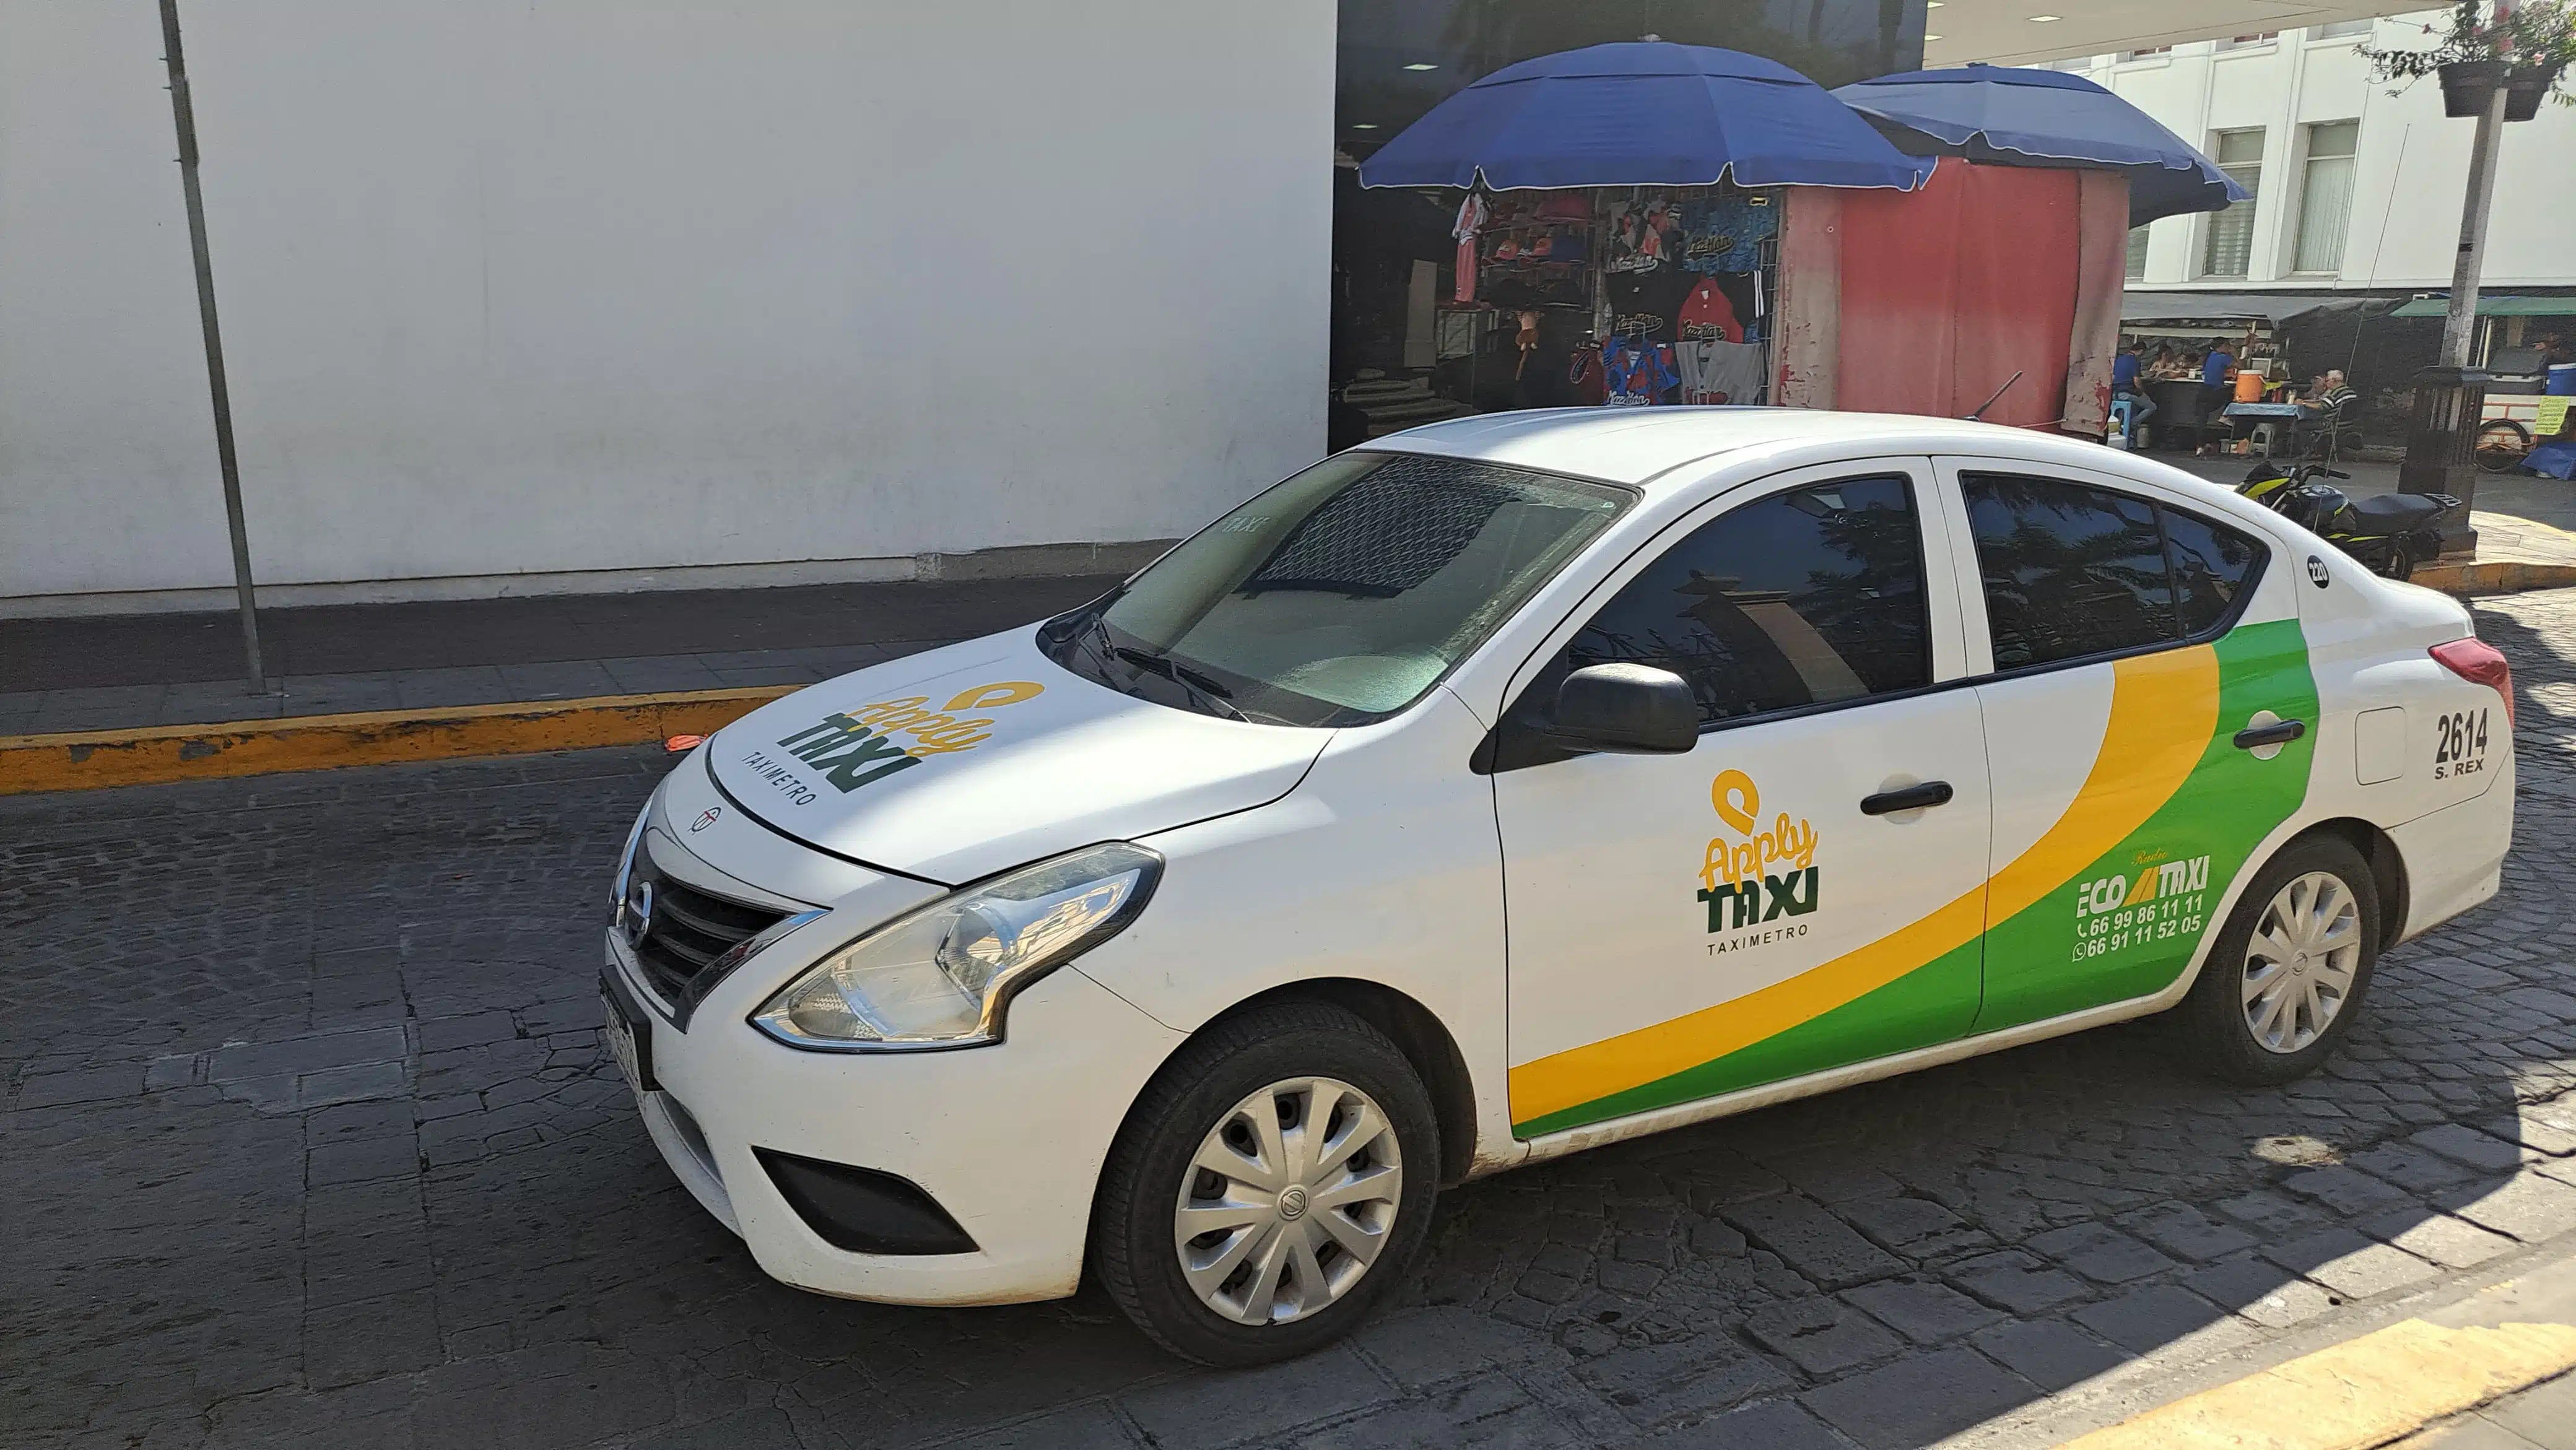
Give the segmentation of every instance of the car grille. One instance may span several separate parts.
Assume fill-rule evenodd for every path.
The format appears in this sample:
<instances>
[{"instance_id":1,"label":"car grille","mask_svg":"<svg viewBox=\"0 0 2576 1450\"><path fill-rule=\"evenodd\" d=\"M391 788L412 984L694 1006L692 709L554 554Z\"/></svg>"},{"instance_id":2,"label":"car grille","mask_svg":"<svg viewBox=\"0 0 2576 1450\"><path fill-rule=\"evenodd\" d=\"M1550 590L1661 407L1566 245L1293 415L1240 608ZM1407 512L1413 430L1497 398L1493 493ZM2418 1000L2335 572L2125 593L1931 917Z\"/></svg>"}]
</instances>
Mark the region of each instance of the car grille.
<instances>
[{"instance_id":1,"label":"car grille","mask_svg":"<svg viewBox=\"0 0 2576 1450\"><path fill-rule=\"evenodd\" d=\"M729 949L782 920L786 913L710 894L669 877L652 864L646 851L638 850L632 867L626 907L617 920L653 990L684 1019L690 1008L714 983L709 969ZM637 907L649 887L651 908L643 916L643 932L636 935Z\"/></svg>"}]
</instances>

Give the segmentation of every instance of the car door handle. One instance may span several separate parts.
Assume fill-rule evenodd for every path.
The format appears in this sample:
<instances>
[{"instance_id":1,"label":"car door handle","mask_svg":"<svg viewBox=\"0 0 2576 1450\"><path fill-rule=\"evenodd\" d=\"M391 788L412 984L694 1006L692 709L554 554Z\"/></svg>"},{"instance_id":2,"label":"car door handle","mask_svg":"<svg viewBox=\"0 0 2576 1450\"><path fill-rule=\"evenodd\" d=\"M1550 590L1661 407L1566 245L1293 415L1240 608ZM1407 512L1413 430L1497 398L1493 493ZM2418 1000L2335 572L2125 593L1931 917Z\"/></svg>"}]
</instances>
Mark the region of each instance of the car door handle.
<instances>
[{"instance_id":1,"label":"car door handle","mask_svg":"<svg viewBox=\"0 0 2576 1450\"><path fill-rule=\"evenodd\" d=\"M2237 748L2248 750L2285 744L2303 736L2306 728L2303 722L2297 719L2284 719L2269 724L2249 727L2238 732L2233 737L2233 743Z\"/></svg>"},{"instance_id":2,"label":"car door handle","mask_svg":"<svg viewBox=\"0 0 2576 1450\"><path fill-rule=\"evenodd\" d=\"M1948 782L1936 780L1866 796L1859 805L1865 815L1877 816L1943 805L1954 798L1954 790Z\"/></svg>"}]
</instances>

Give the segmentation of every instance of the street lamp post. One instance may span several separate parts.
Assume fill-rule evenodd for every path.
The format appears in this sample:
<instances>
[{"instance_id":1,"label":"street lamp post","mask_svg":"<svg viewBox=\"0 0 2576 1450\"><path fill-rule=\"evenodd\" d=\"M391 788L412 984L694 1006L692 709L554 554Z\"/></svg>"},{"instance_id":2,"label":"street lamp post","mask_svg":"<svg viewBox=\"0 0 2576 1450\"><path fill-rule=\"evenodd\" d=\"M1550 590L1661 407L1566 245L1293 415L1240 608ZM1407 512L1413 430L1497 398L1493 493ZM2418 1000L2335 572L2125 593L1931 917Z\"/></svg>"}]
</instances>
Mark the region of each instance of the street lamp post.
<instances>
[{"instance_id":1,"label":"street lamp post","mask_svg":"<svg viewBox=\"0 0 2576 1450\"><path fill-rule=\"evenodd\" d=\"M254 589L232 422L200 188L196 131L183 54L176 0L158 0L192 253L219 466L226 510L249 693L267 694L257 624Z\"/></svg>"}]
</instances>

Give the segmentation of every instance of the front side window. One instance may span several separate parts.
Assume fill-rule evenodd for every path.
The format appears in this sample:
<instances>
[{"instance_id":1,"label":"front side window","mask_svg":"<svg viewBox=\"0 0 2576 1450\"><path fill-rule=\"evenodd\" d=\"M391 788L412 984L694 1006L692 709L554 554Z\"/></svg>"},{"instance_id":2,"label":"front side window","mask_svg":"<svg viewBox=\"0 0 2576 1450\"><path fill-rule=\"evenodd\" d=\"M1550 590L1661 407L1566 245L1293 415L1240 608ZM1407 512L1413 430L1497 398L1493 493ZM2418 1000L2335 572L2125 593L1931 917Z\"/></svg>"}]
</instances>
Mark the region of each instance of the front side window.
<instances>
[{"instance_id":1,"label":"front side window","mask_svg":"<svg viewBox=\"0 0 2576 1450\"><path fill-rule=\"evenodd\" d=\"M1795 489L1734 508L1683 538L1619 591L1570 642L1554 675L1602 663L1638 663L1670 670L1691 683L1704 724L1915 688L1931 682L1921 540L1910 486L1903 477L1870 477Z\"/></svg>"},{"instance_id":2,"label":"front side window","mask_svg":"<svg viewBox=\"0 0 2576 1450\"><path fill-rule=\"evenodd\" d=\"M1336 727L1381 719L1411 705L1634 502L1630 490L1467 460L1353 450L1337 455L1268 490L1169 552L1109 598L1049 622L1039 640L1056 663L1114 689L1196 712L1277 724Z\"/></svg>"},{"instance_id":3,"label":"front side window","mask_svg":"<svg viewBox=\"0 0 2576 1450\"><path fill-rule=\"evenodd\" d=\"M1972 473L1961 478L1982 579L1995 669L2008 671L2180 642L2218 626L2251 583L2264 556L2260 544L2235 529L2114 491L2052 479Z\"/></svg>"}]
</instances>

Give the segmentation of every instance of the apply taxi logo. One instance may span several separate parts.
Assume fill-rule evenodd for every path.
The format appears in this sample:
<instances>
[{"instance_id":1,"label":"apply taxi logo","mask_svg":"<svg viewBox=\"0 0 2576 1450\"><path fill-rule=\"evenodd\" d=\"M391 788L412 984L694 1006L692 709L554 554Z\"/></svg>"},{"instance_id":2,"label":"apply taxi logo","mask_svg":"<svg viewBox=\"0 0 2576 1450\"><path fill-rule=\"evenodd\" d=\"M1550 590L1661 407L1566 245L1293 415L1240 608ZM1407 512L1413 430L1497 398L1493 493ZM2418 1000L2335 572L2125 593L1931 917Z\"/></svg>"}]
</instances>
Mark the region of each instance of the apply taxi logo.
<instances>
[{"instance_id":1,"label":"apply taxi logo","mask_svg":"<svg viewBox=\"0 0 2576 1450\"><path fill-rule=\"evenodd\" d=\"M1020 704L1041 694L1045 686L1028 681L1005 681L968 688L933 711L926 696L900 697L825 716L824 721L778 740L790 756L821 773L820 779L843 794L921 763L925 757L971 750L988 739L993 717L973 713ZM784 777L791 769L760 749L746 756L746 765L774 777ZM797 805L815 798L810 788L787 791Z\"/></svg>"},{"instance_id":2,"label":"apply taxi logo","mask_svg":"<svg viewBox=\"0 0 2576 1450\"><path fill-rule=\"evenodd\" d=\"M1820 870L1814 863L1818 836L1809 820L1778 813L1770 827L1762 827L1760 792L1749 774L1731 768L1716 775L1711 784L1711 804L1728 832L1707 841L1696 899L1707 906L1707 931L1715 933L1814 912L1818 906Z\"/></svg>"}]
</instances>

